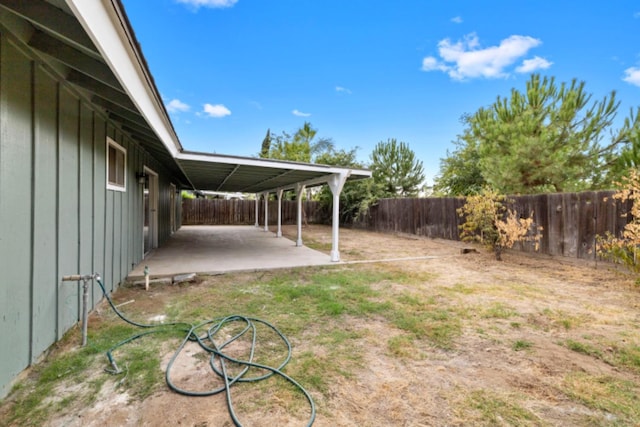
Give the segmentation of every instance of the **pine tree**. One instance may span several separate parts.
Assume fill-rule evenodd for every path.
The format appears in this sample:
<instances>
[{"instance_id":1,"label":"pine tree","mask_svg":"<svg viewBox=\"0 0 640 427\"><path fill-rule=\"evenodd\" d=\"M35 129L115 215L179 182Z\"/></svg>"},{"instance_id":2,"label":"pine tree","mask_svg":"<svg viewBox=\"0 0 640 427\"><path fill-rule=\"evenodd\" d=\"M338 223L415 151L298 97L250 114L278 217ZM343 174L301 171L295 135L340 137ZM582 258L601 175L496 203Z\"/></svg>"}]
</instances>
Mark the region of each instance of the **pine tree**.
<instances>
[{"instance_id":1,"label":"pine tree","mask_svg":"<svg viewBox=\"0 0 640 427\"><path fill-rule=\"evenodd\" d=\"M371 157L372 162L371 168L374 181L379 187L381 191L380 197L413 197L417 196L425 179L422 161L417 160L415 154L406 143L397 141L396 139L388 139L386 142L382 141L377 144L372 152Z\"/></svg>"},{"instance_id":2,"label":"pine tree","mask_svg":"<svg viewBox=\"0 0 640 427\"><path fill-rule=\"evenodd\" d=\"M270 129L268 129L265 137L263 140L261 148L260 155L261 158L265 158L269 157L269 152L271 148L271 138Z\"/></svg>"},{"instance_id":3,"label":"pine tree","mask_svg":"<svg viewBox=\"0 0 640 427\"><path fill-rule=\"evenodd\" d=\"M592 101L592 96L585 91L585 83L574 79L569 83L556 84L555 79L533 74L528 81L524 93L512 88L510 97L505 98L499 97L490 107L480 108L475 114L464 117L466 127L457 150L442 161L440 177L436 181L436 187L455 195L461 194L459 186L451 185L470 181L475 184L488 185L504 194L526 194L546 192L579 191L611 187L612 171L621 150L628 146L633 135L637 135L640 122L636 117L626 121L624 127L616 132L611 129L620 104L614 91L598 101ZM477 162L464 162L474 156Z\"/></svg>"}]
</instances>

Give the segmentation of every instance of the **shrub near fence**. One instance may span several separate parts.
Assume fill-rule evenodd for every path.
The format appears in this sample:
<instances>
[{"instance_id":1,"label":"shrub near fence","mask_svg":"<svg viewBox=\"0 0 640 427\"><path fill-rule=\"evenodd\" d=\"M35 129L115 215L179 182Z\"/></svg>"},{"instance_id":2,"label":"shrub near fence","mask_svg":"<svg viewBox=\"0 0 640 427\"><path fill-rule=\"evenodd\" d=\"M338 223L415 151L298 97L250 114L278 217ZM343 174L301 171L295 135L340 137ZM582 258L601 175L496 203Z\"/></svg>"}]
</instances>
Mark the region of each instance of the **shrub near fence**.
<instances>
[{"instance_id":1,"label":"shrub near fence","mask_svg":"<svg viewBox=\"0 0 640 427\"><path fill-rule=\"evenodd\" d=\"M612 199L613 191L602 192L558 193L509 197L508 207L526 217L533 211L535 224L543 227L539 253L585 259L595 258L595 241L597 235L604 235L607 230L619 236L627 222L626 215L630 206ZM407 233L426 237L459 240L459 226L465 220L457 214L457 209L464 205L464 198L417 198L415 199L382 199L359 217L354 223L354 227L375 231ZM514 249L529 252L536 250L531 242L514 247Z\"/></svg>"},{"instance_id":2,"label":"shrub near fence","mask_svg":"<svg viewBox=\"0 0 640 427\"><path fill-rule=\"evenodd\" d=\"M219 199L183 199L182 212L182 225L255 225L255 200L243 200L233 199L229 200ZM329 221L329 215L327 211L323 210L318 201L304 201L303 206L304 219L309 223L325 223ZM297 203L294 201L282 200L282 224L295 224L297 220ZM271 225L277 224L277 201L270 200L268 206L268 220ZM264 201L259 201L259 223L264 225Z\"/></svg>"}]
</instances>

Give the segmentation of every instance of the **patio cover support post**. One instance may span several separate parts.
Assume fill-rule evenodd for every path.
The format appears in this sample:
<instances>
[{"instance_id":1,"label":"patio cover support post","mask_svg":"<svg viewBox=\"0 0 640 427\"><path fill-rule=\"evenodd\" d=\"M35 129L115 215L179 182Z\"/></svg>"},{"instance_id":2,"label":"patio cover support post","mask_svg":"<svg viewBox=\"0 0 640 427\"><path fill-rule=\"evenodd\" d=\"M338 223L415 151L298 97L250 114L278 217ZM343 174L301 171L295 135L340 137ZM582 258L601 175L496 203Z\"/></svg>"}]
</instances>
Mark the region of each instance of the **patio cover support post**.
<instances>
[{"instance_id":1,"label":"patio cover support post","mask_svg":"<svg viewBox=\"0 0 640 427\"><path fill-rule=\"evenodd\" d=\"M260 194L256 194L255 197L255 227L259 227L259 206Z\"/></svg>"},{"instance_id":2,"label":"patio cover support post","mask_svg":"<svg viewBox=\"0 0 640 427\"><path fill-rule=\"evenodd\" d=\"M339 241L339 197L348 176L347 174L343 173L335 174L329 179L328 183L333 195L333 204L332 227L332 241L331 262L340 262Z\"/></svg>"},{"instance_id":3,"label":"patio cover support post","mask_svg":"<svg viewBox=\"0 0 640 427\"><path fill-rule=\"evenodd\" d=\"M296 186L297 215L297 235L296 246L299 247L303 246L302 237L302 195L305 190L306 185L298 184Z\"/></svg>"},{"instance_id":4,"label":"patio cover support post","mask_svg":"<svg viewBox=\"0 0 640 427\"><path fill-rule=\"evenodd\" d=\"M277 207L278 211L277 224L277 230L276 237L282 237L282 203L283 189L278 189L277 192L277 201L278 203Z\"/></svg>"},{"instance_id":5,"label":"patio cover support post","mask_svg":"<svg viewBox=\"0 0 640 427\"><path fill-rule=\"evenodd\" d=\"M264 231L267 232L269 231L268 226L268 203L269 193L267 192L265 193L264 194Z\"/></svg>"}]
</instances>

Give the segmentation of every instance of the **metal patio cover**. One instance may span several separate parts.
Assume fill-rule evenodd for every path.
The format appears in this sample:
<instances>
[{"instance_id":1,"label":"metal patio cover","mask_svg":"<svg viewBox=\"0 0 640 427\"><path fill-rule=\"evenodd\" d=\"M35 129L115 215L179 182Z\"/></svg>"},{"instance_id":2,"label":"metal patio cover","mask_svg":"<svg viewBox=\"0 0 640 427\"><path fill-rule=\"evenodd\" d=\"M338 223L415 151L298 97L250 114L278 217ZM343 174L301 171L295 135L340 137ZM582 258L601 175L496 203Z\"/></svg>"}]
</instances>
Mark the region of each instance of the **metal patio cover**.
<instances>
[{"instance_id":1,"label":"metal patio cover","mask_svg":"<svg viewBox=\"0 0 640 427\"><path fill-rule=\"evenodd\" d=\"M348 174L347 179L360 179L370 176L369 171L342 168L325 165L300 163L263 159L188 152L183 151L176 156L178 162L196 189L223 192L260 193L277 189L294 189L296 184L302 183L308 186L323 184L331 175L344 173Z\"/></svg>"}]
</instances>

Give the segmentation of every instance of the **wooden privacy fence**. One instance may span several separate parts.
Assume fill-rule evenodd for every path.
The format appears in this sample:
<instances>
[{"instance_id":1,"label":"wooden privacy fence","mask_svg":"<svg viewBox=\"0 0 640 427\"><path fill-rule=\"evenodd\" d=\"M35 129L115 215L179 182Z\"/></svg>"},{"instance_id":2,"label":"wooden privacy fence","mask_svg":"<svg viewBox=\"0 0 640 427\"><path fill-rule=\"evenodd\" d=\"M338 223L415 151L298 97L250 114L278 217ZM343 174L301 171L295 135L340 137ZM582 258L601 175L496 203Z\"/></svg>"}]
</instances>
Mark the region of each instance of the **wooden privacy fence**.
<instances>
[{"instance_id":1,"label":"wooden privacy fence","mask_svg":"<svg viewBox=\"0 0 640 427\"><path fill-rule=\"evenodd\" d=\"M533 212L535 224L542 227L539 253L586 259L595 257L595 246L596 236L603 235L608 231L619 236L627 223L626 214L631 206L612 199L613 191L600 192L559 193L509 197L510 202L506 205L526 218ZM382 199L359 217L354 223L354 227L375 231L408 233L427 237L459 240L459 226L464 220L455 211L464 205L464 198L417 198L415 199ZM533 244L524 244L513 248L527 252L534 252Z\"/></svg>"},{"instance_id":2,"label":"wooden privacy fence","mask_svg":"<svg viewBox=\"0 0 640 427\"><path fill-rule=\"evenodd\" d=\"M535 224L542 227L539 253L586 259L595 257L595 246L596 236L603 236L608 231L619 236L627 223L626 214L631 206L612 199L613 191L601 192L559 193L509 197L508 206L527 218L533 212ZM457 210L464 205L464 198L407 198L403 199L381 199L358 217L351 225L355 228L381 232L398 232L433 238L459 240L459 226L465 221L457 214ZM255 224L255 200L185 199L183 203L183 225L212 225ZM319 201L302 202L307 223L330 223L331 213L320 206ZM295 224L297 208L296 201L282 201L282 224ZM269 224L277 224L277 201L269 201ZM534 252L533 244L522 244L513 248L527 252ZM264 201L259 203L260 224L264 223Z\"/></svg>"},{"instance_id":3,"label":"wooden privacy fence","mask_svg":"<svg viewBox=\"0 0 640 427\"><path fill-rule=\"evenodd\" d=\"M182 225L255 225L255 200L242 200L234 199L230 200L218 199L184 199L182 209ZM303 206L303 218L309 223L323 223L327 221L328 213L322 209L318 201L304 201ZM297 217L297 205L295 201L282 200L282 224L295 224ZM277 200L270 200L268 206L268 222L273 225L277 224ZM264 201L259 201L259 223L264 225Z\"/></svg>"},{"instance_id":4,"label":"wooden privacy fence","mask_svg":"<svg viewBox=\"0 0 640 427\"><path fill-rule=\"evenodd\" d=\"M452 240L458 240L459 226L462 222L455 210L464 205L464 199L460 198L395 198L393 199L381 199L358 217L353 223L354 228L362 228L372 231L405 233L434 238L442 238Z\"/></svg>"}]
</instances>

